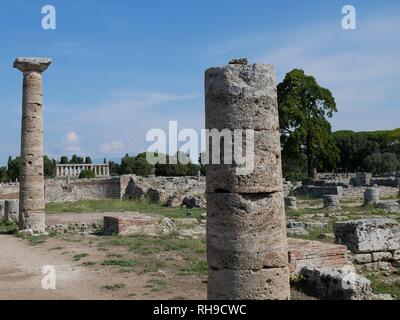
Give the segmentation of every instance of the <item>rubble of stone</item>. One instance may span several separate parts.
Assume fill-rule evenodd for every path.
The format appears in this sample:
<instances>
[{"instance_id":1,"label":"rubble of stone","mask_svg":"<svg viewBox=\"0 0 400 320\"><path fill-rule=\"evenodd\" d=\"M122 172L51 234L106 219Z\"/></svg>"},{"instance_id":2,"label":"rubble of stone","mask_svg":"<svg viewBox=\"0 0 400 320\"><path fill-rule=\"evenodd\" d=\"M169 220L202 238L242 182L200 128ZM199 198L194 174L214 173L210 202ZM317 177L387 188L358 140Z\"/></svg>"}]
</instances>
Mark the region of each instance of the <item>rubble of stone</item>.
<instances>
[{"instance_id":1,"label":"rubble of stone","mask_svg":"<svg viewBox=\"0 0 400 320\"><path fill-rule=\"evenodd\" d=\"M326 268L322 267L306 266L301 269L300 273L313 292L321 299L332 300L370 300L374 298L370 285L371 285L369 280L355 272L353 266L348 266L337 268Z\"/></svg>"},{"instance_id":2,"label":"rubble of stone","mask_svg":"<svg viewBox=\"0 0 400 320\"><path fill-rule=\"evenodd\" d=\"M400 173L391 173L382 177L374 177L369 173L319 173L317 179L304 185L291 189L291 194L295 194L320 198L326 195L337 195L344 198L362 198L366 190L372 187L379 193L381 197L390 197L398 195L400 183Z\"/></svg>"},{"instance_id":3,"label":"rubble of stone","mask_svg":"<svg viewBox=\"0 0 400 320\"><path fill-rule=\"evenodd\" d=\"M348 249L353 253L352 261L358 264L362 264L367 265L366 268L373 269L377 269L381 270L386 268L384 262L388 262L388 266L391 262L400 261L400 225L395 219L381 218L365 219L335 223L333 227L336 243L346 245Z\"/></svg>"},{"instance_id":4,"label":"rubble of stone","mask_svg":"<svg viewBox=\"0 0 400 320\"><path fill-rule=\"evenodd\" d=\"M86 222L76 223L58 224L54 224L46 225L46 231L50 233L62 234L65 233L83 233L96 232L102 229L102 225L101 221L97 221L99 222L94 222L90 223Z\"/></svg>"}]
</instances>

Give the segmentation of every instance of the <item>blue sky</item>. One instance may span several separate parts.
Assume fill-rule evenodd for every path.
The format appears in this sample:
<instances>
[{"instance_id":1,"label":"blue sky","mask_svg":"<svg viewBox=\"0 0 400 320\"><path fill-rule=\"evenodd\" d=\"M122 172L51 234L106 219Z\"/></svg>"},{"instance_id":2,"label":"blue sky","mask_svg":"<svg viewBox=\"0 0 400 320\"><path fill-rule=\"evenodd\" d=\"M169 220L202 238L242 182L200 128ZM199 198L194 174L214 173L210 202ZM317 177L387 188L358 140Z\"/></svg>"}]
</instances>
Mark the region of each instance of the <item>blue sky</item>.
<instances>
[{"instance_id":1,"label":"blue sky","mask_svg":"<svg viewBox=\"0 0 400 320\"><path fill-rule=\"evenodd\" d=\"M275 65L279 82L292 68L302 68L309 74L314 75L319 83L332 91L337 101L338 112L331 121L333 129L370 130L400 128L399 90L400 78L400 1L354 1L296 1L292 0L236 1L195 1L179 0L161 1L49 0L45 1L27 0L0 0L0 164L6 162L8 155L19 155L22 74L11 67L16 56L49 56L54 62L44 74L44 109L45 153L55 157L65 154L91 155L95 158L115 158L127 153L133 154L145 150L148 145L145 140L146 132L153 128L167 128L168 120L176 120L180 129L189 128L200 130L204 125L203 75L206 68L226 64L232 57L246 57L252 62L271 63ZM357 13L357 30L345 30L341 28L341 7L347 4L355 6ZM47 4L55 6L57 13L57 29L45 31L41 28L42 7Z\"/></svg>"}]
</instances>

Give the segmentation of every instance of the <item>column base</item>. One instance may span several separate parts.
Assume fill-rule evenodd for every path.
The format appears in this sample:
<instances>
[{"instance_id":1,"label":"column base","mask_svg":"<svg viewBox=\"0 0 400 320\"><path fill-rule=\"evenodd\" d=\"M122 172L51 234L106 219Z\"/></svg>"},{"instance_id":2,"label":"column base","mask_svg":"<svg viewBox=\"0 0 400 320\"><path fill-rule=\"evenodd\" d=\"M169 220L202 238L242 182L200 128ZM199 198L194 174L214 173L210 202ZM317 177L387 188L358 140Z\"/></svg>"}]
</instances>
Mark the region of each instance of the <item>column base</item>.
<instances>
[{"instance_id":1,"label":"column base","mask_svg":"<svg viewBox=\"0 0 400 320\"><path fill-rule=\"evenodd\" d=\"M20 232L25 232L25 231L29 233L31 232L34 234L41 234L45 233L45 213L43 212L38 212L34 213L30 212L29 213L25 212L20 212L19 217L19 226Z\"/></svg>"}]
</instances>

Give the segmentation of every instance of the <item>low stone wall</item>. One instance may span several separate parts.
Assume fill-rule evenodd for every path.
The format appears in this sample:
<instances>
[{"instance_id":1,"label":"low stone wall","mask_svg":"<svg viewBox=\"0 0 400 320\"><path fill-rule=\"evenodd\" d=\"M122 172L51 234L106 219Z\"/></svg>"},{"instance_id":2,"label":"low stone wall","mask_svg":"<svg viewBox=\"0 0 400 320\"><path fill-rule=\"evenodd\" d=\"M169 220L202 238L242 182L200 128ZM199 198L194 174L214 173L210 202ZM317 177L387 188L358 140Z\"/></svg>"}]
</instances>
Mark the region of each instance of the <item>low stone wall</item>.
<instances>
[{"instance_id":1,"label":"low stone wall","mask_svg":"<svg viewBox=\"0 0 400 320\"><path fill-rule=\"evenodd\" d=\"M140 199L147 197L154 202L164 202L171 196L181 195L183 200L185 196L196 196L203 197L205 188L205 181L204 177L199 179L188 177L152 177L146 178L133 175L124 175L124 176L99 179L89 179L77 180L73 179L68 182L64 179L50 179L45 181L45 196L46 202L67 202L81 200L104 199Z\"/></svg>"},{"instance_id":2,"label":"low stone wall","mask_svg":"<svg viewBox=\"0 0 400 320\"><path fill-rule=\"evenodd\" d=\"M343 188L339 186L319 186L309 185L305 185L296 189L296 194L305 196L309 196L315 198L321 198L326 195L337 195L341 197L343 193Z\"/></svg>"},{"instance_id":3,"label":"low stone wall","mask_svg":"<svg viewBox=\"0 0 400 320\"><path fill-rule=\"evenodd\" d=\"M45 185L45 198L46 202L67 202L80 200L103 199L120 199L120 181L118 177L117 178L101 179L94 179L72 180L67 184L66 180L52 179L46 180Z\"/></svg>"},{"instance_id":4,"label":"low stone wall","mask_svg":"<svg viewBox=\"0 0 400 320\"><path fill-rule=\"evenodd\" d=\"M166 201L170 196L182 195L180 196L203 196L205 191L205 180L204 176L199 179L191 177L150 177L146 178L133 175L127 175L119 177L120 181L121 199L139 199L144 197L147 195L150 197L154 196L156 191L161 202L162 201Z\"/></svg>"},{"instance_id":5,"label":"low stone wall","mask_svg":"<svg viewBox=\"0 0 400 320\"><path fill-rule=\"evenodd\" d=\"M0 184L0 199L18 199L19 191L19 183L9 183L5 184Z\"/></svg>"},{"instance_id":6,"label":"low stone wall","mask_svg":"<svg viewBox=\"0 0 400 320\"><path fill-rule=\"evenodd\" d=\"M368 187L351 187L347 188L343 188L343 198L352 199L363 199L365 190ZM379 187L375 187L379 190L379 194L381 198L397 197L399 193L399 189L398 188L383 186L377 186Z\"/></svg>"},{"instance_id":7,"label":"low stone wall","mask_svg":"<svg viewBox=\"0 0 400 320\"><path fill-rule=\"evenodd\" d=\"M377 177L372 179L371 180L371 185L384 186L396 188L399 188L400 184L400 179L396 177Z\"/></svg>"}]
</instances>

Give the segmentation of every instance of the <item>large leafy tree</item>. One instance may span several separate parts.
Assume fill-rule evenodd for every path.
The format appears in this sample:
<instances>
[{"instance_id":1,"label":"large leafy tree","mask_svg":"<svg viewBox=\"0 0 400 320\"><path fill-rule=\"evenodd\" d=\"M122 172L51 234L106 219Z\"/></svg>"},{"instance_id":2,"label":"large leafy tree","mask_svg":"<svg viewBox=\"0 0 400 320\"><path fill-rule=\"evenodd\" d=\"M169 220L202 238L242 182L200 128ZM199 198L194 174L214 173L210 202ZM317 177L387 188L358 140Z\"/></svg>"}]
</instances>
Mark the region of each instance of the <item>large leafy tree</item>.
<instances>
[{"instance_id":1,"label":"large leafy tree","mask_svg":"<svg viewBox=\"0 0 400 320\"><path fill-rule=\"evenodd\" d=\"M313 76L305 75L304 70L294 69L286 75L283 81L278 86L278 99L280 122L280 128L282 132L282 139L284 156L288 156L296 159L301 163L301 161L306 161L307 171L308 178L315 178L318 168L334 168L339 158L339 151L335 144L330 125L326 118L332 117L333 113L337 111L334 98L329 90L320 86Z\"/></svg>"},{"instance_id":2,"label":"large leafy tree","mask_svg":"<svg viewBox=\"0 0 400 320\"><path fill-rule=\"evenodd\" d=\"M19 179L20 169L20 157L17 157L14 159L10 156L8 160L7 167L8 173L8 177L13 181L17 181L15 180Z\"/></svg>"},{"instance_id":3,"label":"large leafy tree","mask_svg":"<svg viewBox=\"0 0 400 320\"><path fill-rule=\"evenodd\" d=\"M55 163L54 159L50 160L48 156L45 155L43 158L44 171L44 175L47 177L51 177L54 175Z\"/></svg>"},{"instance_id":4,"label":"large leafy tree","mask_svg":"<svg viewBox=\"0 0 400 320\"><path fill-rule=\"evenodd\" d=\"M400 163L395 154L391 153L375 153L370 155L364 159L364 165L367 170L367 171L371 172L375 174L379 174L387 172L395 171L400 168Z\"/></svg>"}]
</instances>

